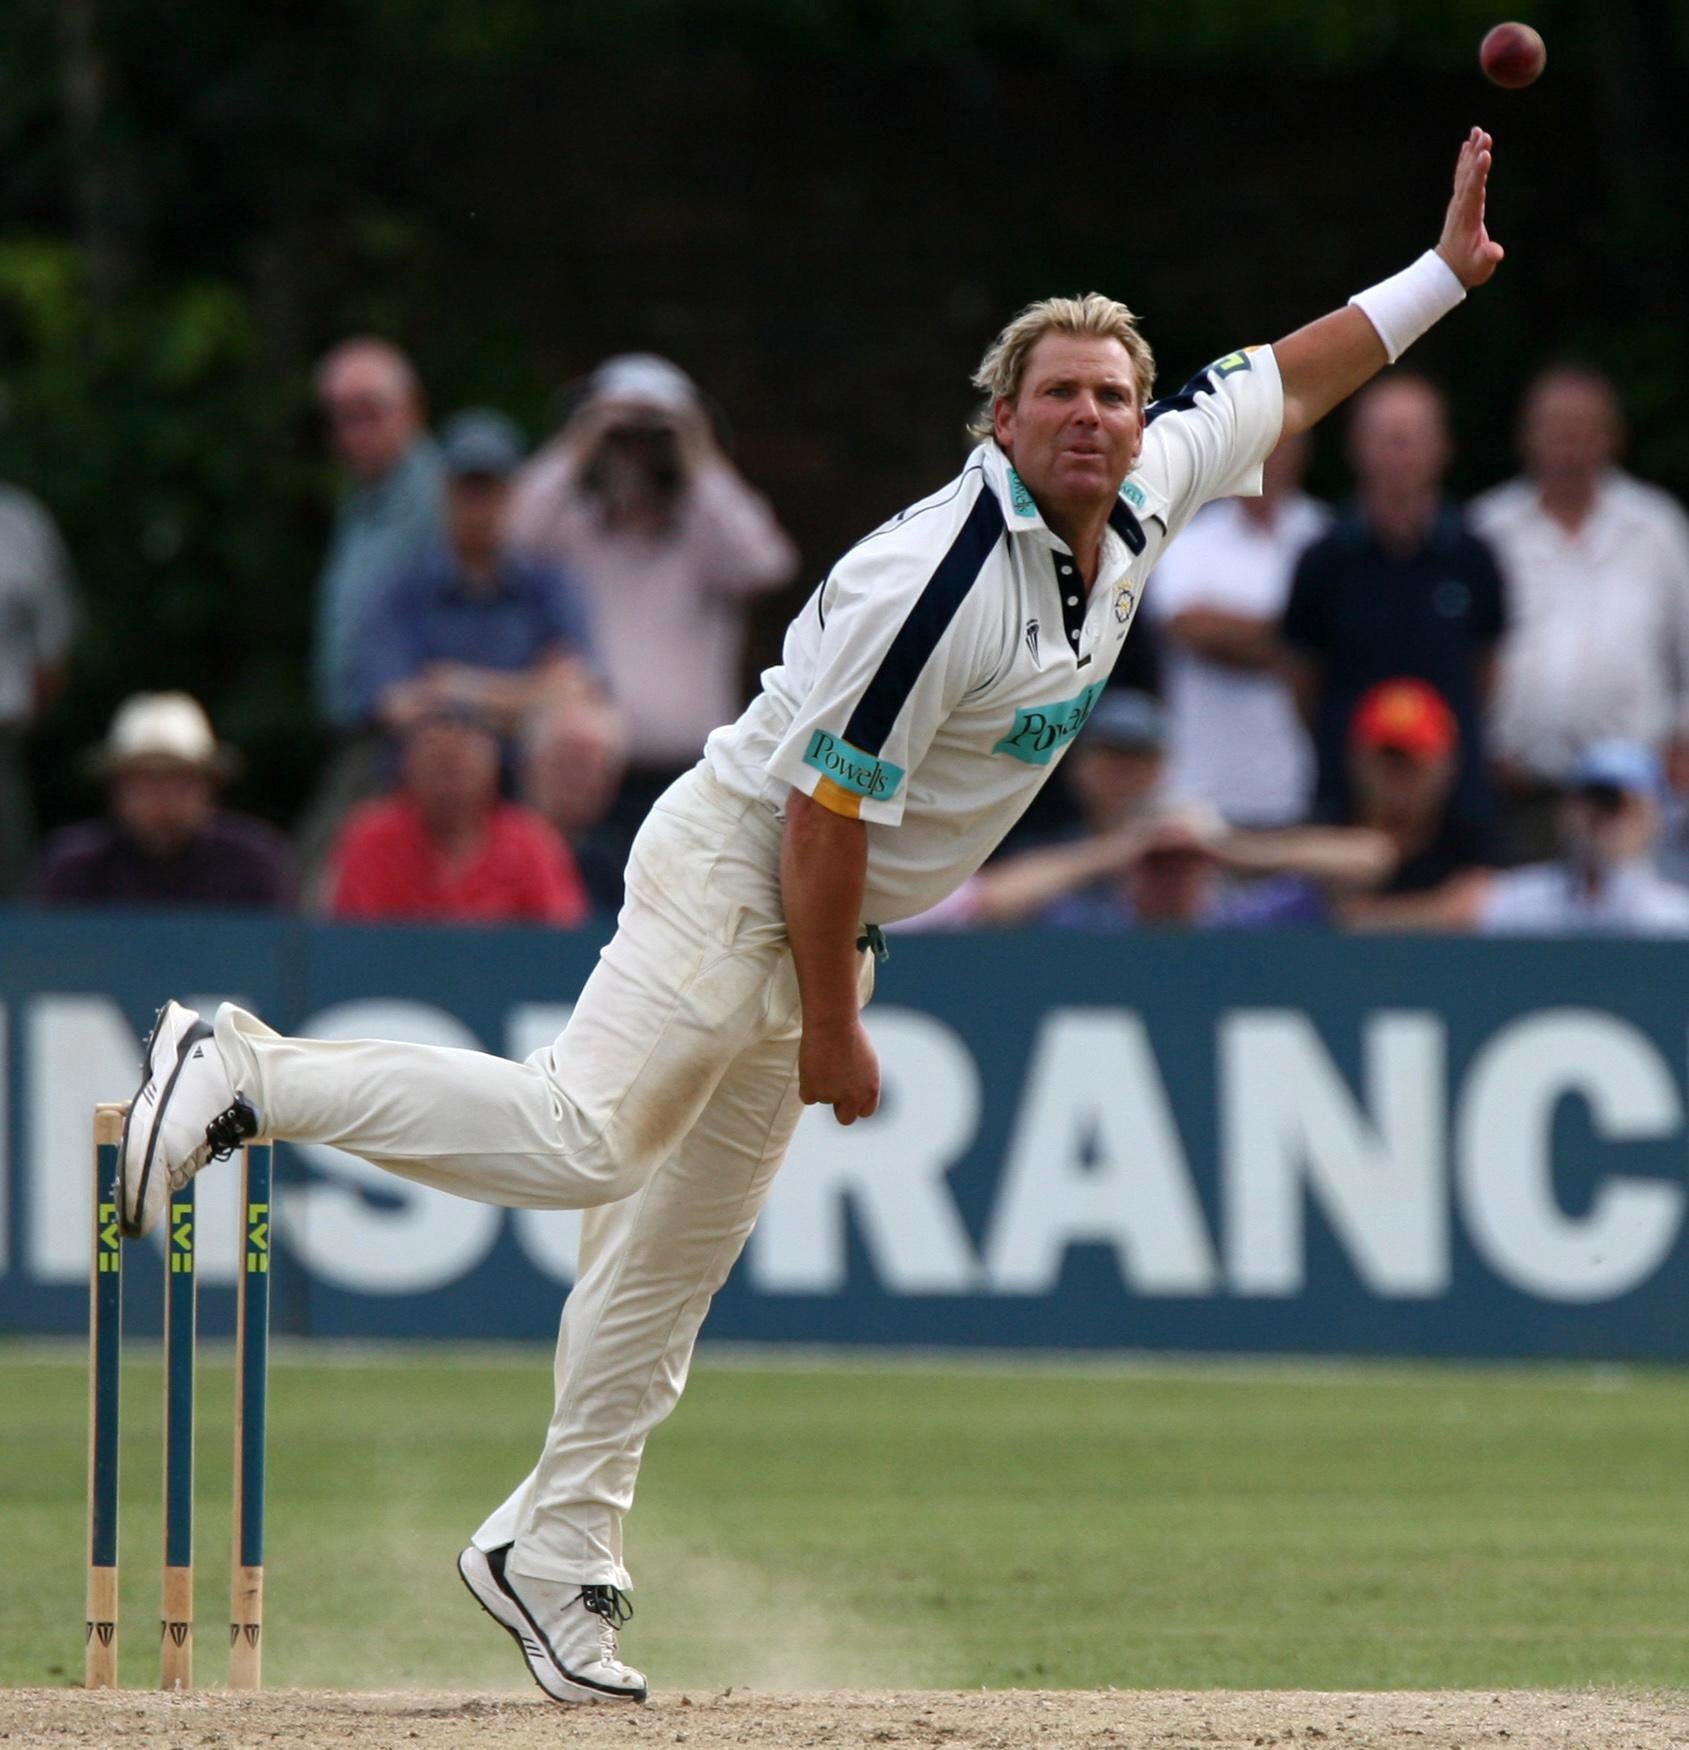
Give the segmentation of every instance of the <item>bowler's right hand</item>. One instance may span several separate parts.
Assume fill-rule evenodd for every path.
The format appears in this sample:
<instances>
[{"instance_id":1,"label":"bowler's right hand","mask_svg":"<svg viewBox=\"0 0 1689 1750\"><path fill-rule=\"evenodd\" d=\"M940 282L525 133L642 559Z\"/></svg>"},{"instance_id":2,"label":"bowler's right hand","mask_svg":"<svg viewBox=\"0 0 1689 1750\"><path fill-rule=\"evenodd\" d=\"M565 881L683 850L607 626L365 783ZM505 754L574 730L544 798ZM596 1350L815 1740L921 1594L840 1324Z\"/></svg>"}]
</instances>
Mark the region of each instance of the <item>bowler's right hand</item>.
<instances>
[{"instance_id":1,"label":"bowler's right hand","mask_svg":"<svg viewBox=\"0 0 1689 1750\"><path fill-rule=\"evenodd\" d=\"M846 1126L877 1111L880 1094L880 1075L877 1055L859 1017L848 1022L830 1025L805 1025L799 1050L799 1094L804 1105L830 1104L839 1123Z\"/></svg>"}]
</instances>

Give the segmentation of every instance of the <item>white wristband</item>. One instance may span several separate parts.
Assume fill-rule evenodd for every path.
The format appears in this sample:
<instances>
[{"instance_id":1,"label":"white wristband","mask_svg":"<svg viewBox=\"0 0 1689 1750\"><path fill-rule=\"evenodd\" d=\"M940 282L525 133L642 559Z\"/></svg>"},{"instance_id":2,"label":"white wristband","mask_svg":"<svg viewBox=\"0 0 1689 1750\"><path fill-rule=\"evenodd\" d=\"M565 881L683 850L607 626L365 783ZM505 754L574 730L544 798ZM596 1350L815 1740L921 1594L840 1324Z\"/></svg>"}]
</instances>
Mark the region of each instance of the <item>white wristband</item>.
<instances>
[{"instance_id":1,"label":"white wristband","mask_svg":"<svg viewBox=\"0 0 1689 1750\"><path fill-rule=\"evenodd\" d=\"M1434 248L1399 273L1353 296L1348 303L1361 309L1379 335L1393 364L1407 348L1466 298L1466 287Z\"/></svg>"}]
</instances>

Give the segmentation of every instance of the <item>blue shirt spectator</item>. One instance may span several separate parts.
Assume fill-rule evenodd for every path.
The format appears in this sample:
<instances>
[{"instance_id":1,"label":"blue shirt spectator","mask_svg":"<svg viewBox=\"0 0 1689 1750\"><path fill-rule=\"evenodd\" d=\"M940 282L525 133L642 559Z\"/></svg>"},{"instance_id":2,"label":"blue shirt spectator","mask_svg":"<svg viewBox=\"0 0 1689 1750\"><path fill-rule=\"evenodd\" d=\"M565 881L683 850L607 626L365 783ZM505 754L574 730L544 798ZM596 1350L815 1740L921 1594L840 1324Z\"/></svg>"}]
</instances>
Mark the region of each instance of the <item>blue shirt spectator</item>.
<instances>
[{"instance_id":1,"label":"blue shirt spectator","mask_svg":"<svg viewBox=\"0 0 1689 1750\"><path fill-rule=\"evenodd\" d=\"M484 578L466 573L451 550L441 545L392 579L378 594L360 634L352 668L352 695L362 716L375 720L390 689L433 672L458 668L520 674L552 654L591 660L593 643L586 609L566 571L548 562L510 553L500 555Z\"/></svg>"},{"instance_id":2,"label":"blue shirt spectator","mask_svg":"<svg viewBox=\"0 0 1689 1750\"><path fill-rule=\"evenodd\" d=\"M511 551L503 544L511 478L522 458L520 435L503 415L477 410L459 415L441 431L441 449L446 475L446 539L383 583L361 623L350 672L350 696L360 719L402 732L421 715L445 705L471 705L491 723L507 743L537 706L572 686L589 685L592 635L582 598L560 564Z\"/></svg>"}]
</instances>

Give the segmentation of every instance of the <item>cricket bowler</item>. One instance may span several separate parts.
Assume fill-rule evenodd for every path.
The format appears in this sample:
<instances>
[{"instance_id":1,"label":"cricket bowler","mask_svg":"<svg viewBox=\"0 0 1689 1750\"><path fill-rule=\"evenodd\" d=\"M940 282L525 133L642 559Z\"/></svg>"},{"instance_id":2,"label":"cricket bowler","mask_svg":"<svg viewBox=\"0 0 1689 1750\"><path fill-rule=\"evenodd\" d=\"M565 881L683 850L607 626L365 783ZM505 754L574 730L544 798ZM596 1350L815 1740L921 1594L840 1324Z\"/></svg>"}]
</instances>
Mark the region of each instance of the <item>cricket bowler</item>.
<instances>
[{"instance_id":1,"label":"cricket bowler","mask_svg":"<svg viewBox=\"0 0 1689 1750\"><path fill-rule=\"evenodd\" d=\"M1441 240L1408 268L1274 344L1224 355L1171 397L1150 401L1154 359L1128 308L1099 294L1034 303L998 334L979 367L978 443L957 478L869 534L841 558L789 627L782 656L741 718L710 735L701 762L660 797L633 844L619 923L559 1039L522 1062L421 1044L286 1038L231 1004L210 1023L174 1001L160 1011L123 1133L121 1198L125 1231L140 1235L158 1223L173 1188L253 1135L334 1145L411 1180L494 1205L584 1209L577 1281L564 1306L555 1364L555 1409L535 1468L475 1532L458 1565L470 1592L517 1641L532 1676L559 1702L643 1701L647 1678L621 1660L616 1633L631 1613L622 1534L647 1436L679 1400L701 1322L755 1222L805 1104L827 1104L844 1125L875 1112L881 1077L860 1013L871 988L880 927L931 908L980 867L1051 775L1105 688L1159 554L1207 500L1260 491L1260 465L1283 437L1309 429L1492 275L1503 253L1484 225L1492 139L1475 128L1462 144Z\"/></svg>"}]
</instances>

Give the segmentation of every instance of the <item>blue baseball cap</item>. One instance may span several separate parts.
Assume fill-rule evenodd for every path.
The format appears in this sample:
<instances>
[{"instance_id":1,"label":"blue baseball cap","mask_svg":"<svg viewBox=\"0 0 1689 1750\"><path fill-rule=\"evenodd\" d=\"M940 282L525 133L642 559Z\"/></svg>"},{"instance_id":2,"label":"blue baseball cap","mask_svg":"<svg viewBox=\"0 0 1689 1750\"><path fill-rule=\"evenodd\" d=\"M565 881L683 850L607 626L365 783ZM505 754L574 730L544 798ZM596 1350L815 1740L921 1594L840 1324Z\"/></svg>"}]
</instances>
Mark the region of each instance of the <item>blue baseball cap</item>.
<instances>
[{"instance_id":1,"label":"blue baseball cap","mask_svg":"<svg viewBox=\"0 0 1689 1750\"><path fill-rule=\"evenodd\" d=\"M1571 788L1580 789L1601 786L1653 797L1661 795L1664 789L1663 769L1655 751L1644 743L1610 739L1586 747L1570 774Z\"/></svg>"},{"instance_id":2,"label":"blue baseball cap","mask_svg":"<svg viewBox=\"0 0 1689 1750\"><path fill-rule=\"evenodd\" d=\"M524 459L524 445L520 431L512 420L494 409L475 409L463 411L447 422L440 432L439 445L447 475L455 479L468 477L506 479L516 471Z\"/></svg>"},{"instance_id":3,"label":"blue baseball cap","mask_svg":"<svg viewBox=\"0 0 1689 1750\"><path fill-rule=\"evenodd\" d=\"M1081 738L1084 743L1129 752L1160 752L1166 740L1166 717L1160 702L1148 693L1128 688L1107 690L1097 702Z\"/></svg>"}]
</instances>

